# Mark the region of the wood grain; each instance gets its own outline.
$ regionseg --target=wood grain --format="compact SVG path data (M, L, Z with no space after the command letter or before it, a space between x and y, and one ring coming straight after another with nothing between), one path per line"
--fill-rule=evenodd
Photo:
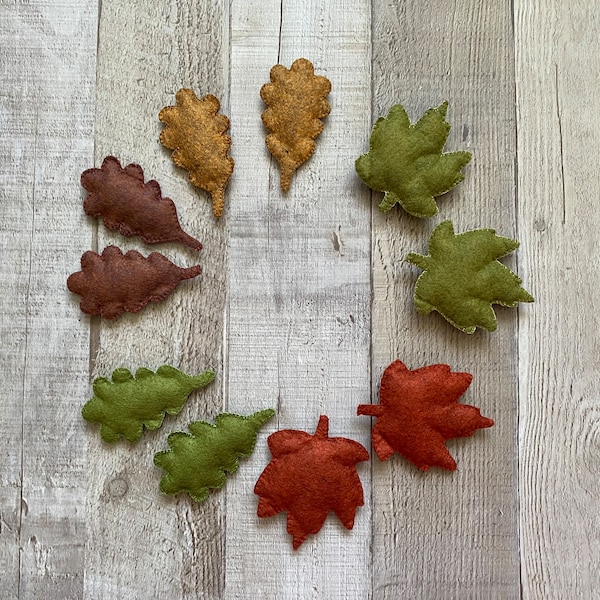
M499 324L496 333L478 332L471 337L453 328L436 313L426 316L417 315L412 300L418 270L403 262L409 251L425 252L430 231L443 220L452 219L458 231L483 227L496 228L501 235L514 237L516 230L515 207L515 111L511 14L508 2L484 3L454 0L442 4L414 1L395 3L373 0L373 72L374 118L385 114L394 103L402 103L414 121L428 108L449 100L448 121L453 125L446 147L448 151L463 149L473 152L473 162L465 168L466 181L439 200L440 214L431 220L418 220L395 208L384 217L377 208L381 195L373 193L373 402L377 402L378 385L383 369L397 357L412 368L440 362L473 374L475 379L462 401L482 407L482 414L496 420L494 429L477 432L473 438L450 441L447 446L458 462L457 472L420 472L397 455L385 463L373 460L373 597L378 599L415 598L519 598L517 508L517 311L499 308L497 312Z
M300 3L262 2L260 13L243 1L232 1L232 50L231 111L235 115L236 167L230 241L231 270L228 324L229 410L245 413L268 406L278 409L277 423L268 423L255 453L228 484L226 598L367 598L370 591L369 513L370 495L368 465L358 466L365 490L366 505L358 510L354 531L347 532L332 513L318 536L312 536L294 553L283 515L259 521L256 515L257 499L252 487L271 456L264 442L266 435L282 427L314 432L320 413L330 416L330 435L350 437L368 445L368 433L354 416L357 404L368 398L370 386L369 363L370 285L369 261L370 221L367 191L360 186L352 170L356 147L370 121L370 82L369 9L365 2L349 0L334 3L312 0ZM260 86L269 81L269 69L278 62L288 67L299 56L313 61L316 71L332 81L331 111L313 157L294 174L289 193L280 193L278 164L267 154L260 114L264 108L259 95Z
M520 406L520 511L523 595L533 600L568 598L597 598L600 585L600 489L598 460L600 456L598 339L597 292L600 271L597 225L600 219L600 209L596 200L600 179L596 149L600 140L597 115L599 111L600 59L597 43L600 31L596 2L581 0L573 3L547 2L543 6L521 1L515 2L516 65L518 121L518 189L519 233L526 251L520 254L520 270L529 281L537 301L536 308L520 320L521 351Z
M2 376L0 435L6 457L0 463L0 596L2 600L200 598L213 599L546 599L597 598L600 585L598 326L595 296L600 270L595 192L600 183L597 154L600 71L599 24L595 0L556 1L380 0L149 1L106 0L26 2L0 1L0 311L0 372ZM369 448L370 420L354 416L357 404L376 400L382 370L397 357L413 368L439 361L474 374L474 382L463 399L496 421L496 427L448 444L459 471L421 473L400 457L358 465L367 498L349 532L331 514L322 531L293 552L283 516L258 520L253 485L270 458L265 439L278 428L314 430L320 413L329 415L331 435L351 437ZM468 336L452 328L438 315L418 316L411 301L419 270L403 262L409 251L425 252L430 230L449 217L458 231L487 226L522 243L506 264L517 270L537 303L513 309L498 308L498 331ZM446 149L474 152L463 183L440 200L440 215L422 222L395 209L385 217L377 209L380 195L370 193L354 173L353 160L367 149L371 123L401 101L413 120L447 99L452 129ZM212 386L191 396L182 413L134 445L101 443L98 428L84 424L79 414L93 378L119 368L155 367L168 362L190 373L213 367L219 376ZM270 405L279 415L260 432L256 452L203 504L161 496L152 454L166 447L167 434L196 419L212 420L223 409L245 414ZM84 316L64 284L83 252L110 244L147 253L158 249L180 266L203 265L202 277L182 284L166 301L110 323ZM111 233L83 214L79 174L110 154L140 165L176 203L183 228L205 243L199 254L176 244L152 246ZM158 142L158 113L182 86L217 95L232 123L234 169L223 220L215 222L207 194L192 187ZM313 157L295 173L289 194L279 192L279 167L265 149L259 90L274 63L290 64L303 55L332 81L331 111Z
M92 153L96 13L94 4L66 1L41 5L23 4L0 7L1 67L0 96L2 100L0 140L2 256L1 279L8 294L1 295L3 399L0 432L9 459L3 462L0 473L0 586L2 598L74 598L82 595L83 542L85 535L85 443L79 431L79 403L86 387L88 329L78 320L74 304L65 287L66 278L89 234L82 225L78 173Z
M108 153L117 156L123 163L138 162L144 169L146 177L158 180L164 194L175 201L183 228L205 244L200 253L172 244L149 247L132 238L123 238L98 226L98 249L113 243L124 249L136 248L145 255L156 249L180 266L203 265L203 275L182 285L164 302L147 307L137 315L125 315L115 322L91 323L96 332L94 375L106 375L121 366L134 370L143 365L153 370L165 362L193 374L212 367L218 374L215 384L193 395L177 418L167 417L160 431L145 434L135 447L122 442L110 447L101 442L96 427L85 432L89 441L88 533L85 590L88 598L215 598L221 596L224 579L222 539L224 496L215 494L200 506L185 495L176 499L162 496L157 488L162 471L152 466L153 453L165 449L168 432L185 429L191 420L211 420L223 407L223 320L227 278L227 218L215 222L208 196L188 183L188 173L172 164L169 151L160 146L158 113L163 106L174 104L176 90L189 86L200 96L211 93L223 100L223 111L227 114L228 42L227 10L222 2L138 2L134 11L130 3L120 0L103 1L100 17L95 161L98 166Z

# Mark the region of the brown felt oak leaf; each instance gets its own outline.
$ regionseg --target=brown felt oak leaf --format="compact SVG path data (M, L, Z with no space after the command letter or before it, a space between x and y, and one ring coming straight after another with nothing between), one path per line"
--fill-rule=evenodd
M326 98L331 89L331 83L326 77L314 75L313 65L308 59L300 58L295 61L289 70L282 65L275 65L270 72L271 83L264 84L260 91L261 98L268 108L262 113L262 121L270 133L266 138L267 148L279 163L281 172L280 183L282 191L289 191L292 175L298 167L310 158L316 147L314 140L322 131L324 126L321 120L329 114L331 107Z
M329 512L333 510L347 529L353 529L356 507L364 505L362 486L356 470L356 463L370 459L368 453L360 443L344 438L329 438L328 433L329 422L327 416L321 416L315 434L311 435L303 431L291 430L282 430L269 436L268 443L273 458L262 473L255 486L254 492L259 496L258 517L269 517L287 510L287 532L293 537L293 548L297 549L305 540L309 534L315 534L321 529Z
M168 242L179 242L195 250L203 248L200 242L184 232L180 225L175 205L171 199L162 196L160 185L154 179L144 183L143 169L137 164L130 164L123 168L118 159L113 156L106 156L100 168L94 168L84 171L81 176L81 184L89 193L84 202L84 210L88 216L102 218L105 226L110 229L117 230L124 236L140 236L143 241L149 244Z
M385 461L397 452L425 472L433 465L450 470L456 470L456 462L445 447L446 439L471 436L477 429L494 426L493 420L481 416L479 408L457 403L472 382L472 374L451 371L449 365L435 364L410 371L401 361L397 360L387 367L381 380L379 405L359 405L357 414L378 417L372 431L372 445L380 460Z
M226 133L230 125L229 119L224 114L219 114L220 102L214 95L207 95L199 99L191 89L180 89L176 95L176 105L163 108L159 114L159 119L165 126L160 135L160 141L166 147L173 150L172 159L175 164L188 170L191 183L211 194L214 217L221 217L224 206L224 192L234 168L234 161L228 154L231 144L231 138Z
M95 315L99 314L108 319L113 319L125 312L137 313L149 302L158 302L164 300L182 281L195 277L201 273L201 267L180 268L160 253L153 252L147 258L132 249L124 254L117 246L107 246L100 255L92 251L85 252L81 258L82 270L69 276L67 284L70 291L81 296L80 308L85 314Z

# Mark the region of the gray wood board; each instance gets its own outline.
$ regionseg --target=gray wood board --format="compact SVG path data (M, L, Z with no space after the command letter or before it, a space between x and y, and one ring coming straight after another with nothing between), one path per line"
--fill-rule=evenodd
M369 10L365 2L350 0L338 3L316 0L299 3L264 2L260 15L246 1L232 2L231 110L235 118L232 130L236 140L236 173L231 192L231 271L228 320L229 410L246 413L268 406L278 409L277 423L268 423L269 433L279 428L299 429L314 433L320 413L330 417L330 436L350 437L368 445L368 430L354 417L357 404L369 397L370 295L369 251L370 246L368 193L354 175L353 163L360 138L370 125L370 81ZM257 497L252 494L254 483L271 457L264 442L228 486L226 598L258 597L271 599L342 596L364 598L370 591L369 514L369 465L359 465L367 503L358 510L353 532L346 531L332 512L318 536L312 536L294 553L283 515L256 522ZM312 60L316 71L332 80L331 110L313 156L294 175L289 193L280 192L279 167L264 147L265 131L259 117L264 107L258 93L262 85L268 82L270 67L279 62L288 67L300 56Z
M51 2L0 3L0 276L5 292L0 298L1 370L4 382L0 434L8 457L0 464L0 597L5 598L387 598L523 598L535 600L600 597L596 296L599 271L595 192L600 182L597 157L600 63L598 19L594 0L531 2L307 0L303 2L217 0L126 3L122 0ZM314 432L320 413L330 416L330 435L351 437L370 449L370 419L354 417L357 404L376 401L382 369L397 357L413 368L441 361L475 376L463 402L478 406L497 426L447 444L458 464L458 471L421 473L399 456L358 465L366 496L350 532L331 513L321 532L293 551L283 515L258 520L253 485L270 458L265 437L281 427ZM498 331L466 336L437 315L419 316L411 299L419 270L403 262L409 251L426 252L430 230L449 217L460 231L486 226L521 241L521 247L503 262L518 272L537 303L515 309L497 308ZM446 99L452 128L446 149L473 152L464 183L440 199L440 215L421 222L396 209L383 216L376 207L382 195L370 192L355 175L352 162L367 149L371 123L401 101L413 120ZM167 434L226 410L246 414L265 407L277 408L279 414L260 431L255 453L203 504L162 495L152 454L167 447ZM166 362L192 373L214 368L217 381L191 396L182 411L136 443L107 444L79 416L93 379L119 367L155 369ZM202 276L182 284L167 300L111 323L83 315L64 283L84 251L111 244L143 253L159 250L179 266L203 265ZM176 203L183 228L205 244L200 254L172 243L152 247L109 231L83 214L79 174L110 154L140 165ZM290 64L303 55L332 81L331 111L313 157L296 172L287 195L279 190L279 166L265 149L259 90L274 63ZM207 194L193 187L158 141L160 108L172 104L181 86L216 95L232 122L234 168L223 219L215 221Z
M0 435L8 445L0 471L0 587L4 598L78 597L82 596L85 525L86 441L81 435L80 400L87 390L89 330L75 315L76 304L65 289L65 279L90 235L83 225L78 174L92 158L95 61L96 5L91 3L49 2L40 7L26 4L0 6L1 67L0 96L2 100L0 136L0 193L2 264L2 371L6 387L3 393Z
M596 2L546 2L543 7L520 1L515 2L519 208L518 212L519 236L524 246L519 267L537 299L536 308L520 318L520 511L523 595L527 598L600 598L600 491L598 459L600 455L597 291L600 272L597 226L600 221L600 209L596 200L600 177L597 148L600 137L598 122L600 78L599 23Z
M216 382L192 395L177 418L167 417L157 432L147 432L134 447L123 441L109 447L100 440L96 427L87 431L90 476L87 499L88 529L85 586L88 597L156 598L161 597L220 597L224 580L223 526L225 495L213 493L205 504L194 503L186 495L176 499L159 494L158 485L162 472L152 465L153 453L167 448L166 438L172 430L186 430L189 421L210 420L223 409L223 321L228 270L227 219L215 223L207 195L189 184L187 172L171 163L171 152L160 145L158 114L162 107L175 104L175 94L181 87L192 88L200 96L211 92L223 100L223 110L227 112L228 44L227 12L220 1L197 3L137 3L135 11L124 0L103 1L100 15L95 160L98 167L106 155L116 155L124 165L134 161L143 167L146 178L158 180L163 194L175 200L183 229L205 244L200 254L177 244L143 245L138 238L125 238L98 225L98 251L112 243L123 249L137 249L144 255L157 249L179 266L203 265L201 277L181 284L164 302L147 306L142 312L94 324L94 375L108 376L115 367L155 369L166 362L189 373L199 373L210 367L218 373Z
M481 407L482 414L495 420L495 428L477 432L473 439L452 440L447 445L459 465L455 473L419 472L397 455L385 463L373 460L374 598L410 597L417 589L421 598L517 598L519 594L517 483L517 410L518 406L517 311L497 308L498 328L494 333L479 331L470 337L454 328L436 313L425 316L415 313L412 297L416 280L421 271L403 261L411 250L426 254L428 237L435 226L450 218L459 232L480 227L494 227L500 235L515 237L515 108L511 13L509 3L476 3L454 0L432 9L431 3L411 2L392 4L375 0L373 76L374 118L385 114L394 103L402 102L413 121L429 108L449 100L448 119L452 126L445 150L468 150L475 157L465 169L466 181L438 200L441 213L432 219L418 220L395 208L384 217L376 207L382 196L374 193L373 214L373 383L374 397L383 369L398 357L411 369L438 362L449 364L453 370L473 373L474 381L461 401ZM514 267L514 256L506 264Z

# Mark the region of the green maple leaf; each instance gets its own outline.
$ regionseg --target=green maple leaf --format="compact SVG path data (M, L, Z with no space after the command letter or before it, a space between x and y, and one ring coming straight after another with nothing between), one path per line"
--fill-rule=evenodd
M191 423L188 427L190 433L176 432L169 435L168 440L170 450L157 453L154 458L155 465L166 471L160 482L160 490L167 494L177 494L186 491L197 503L207 499L210 489L220 489L226 482L226 473L234 473L239 467L239 458L248 456L253 452L258 432L261 426L276 414L273 409L266 409L247 416L224 413L216 416L214 425L201 421Z
M411 215L422 218L434 216L439 211L434 198L450 190L465 178L461 170L471 159L471 153L463 151L442 154L451 126L445 120L448 103L444 102L440 107L428 110L416 124L411 124L405 109L399 104L392 107L387 117L378 119L371 134L369 152L359 157L355 164L356 171L365 184L374 190L386 192L379 209L387 213L397 202Z
M124 368L116 369L112 375L112 381L102 377L95 379L93 383L94 397L82 407L82 416L88 421L101 423L100 433L105 442L114 442L123 437L132 442L139 440L145 427L150 430L157 429L161 426L166 413L173 415L179 413L190 393L211 383L215 378L215 372L208 370L197 376L190 376L171 366L163 365L155 372L145 368L138 369L134 377L130 371Z
M519 246L519 242L508 238L497 236L494 229L478 229L455 235L452 221L444 221L432 232L429 242L429 256L411 253L406 260L424 270L417 280L414 298L416 309L424 315L436 310L454 326L470 334L478 327L493 331L497 328L497 323L492 304L516 307L519 302L533 302L533 297L519 285L523 282L518 276L497 260L513 251Z

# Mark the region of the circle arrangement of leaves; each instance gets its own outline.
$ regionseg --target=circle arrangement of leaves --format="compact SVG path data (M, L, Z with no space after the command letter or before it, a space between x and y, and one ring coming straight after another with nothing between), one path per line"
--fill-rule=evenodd
M280 430L267 438L272 458L255 485L260 518L286 511L294 550L310 535L319 532L330 510L335 512L345 527L352 529L357 507L364 503L362 487L355 465L370 458L364 446L352 440L329 436L329 419L322 414L314 435L294 430ZM444 445L447 439L472 435L476 429L494 425L475 407L457 403L472 382L471 374L452 372L448 365L438 364L411 370L398 360L385 368L380 387L380 405L359 405L357 414L378 418L372 430L373 447L380 460L388 460L396 451L425 472L431 465L455 471L456 463ZM511 306L534 300L521 286L521 279L497 260L517 249L519 242L499 236L490 228L455 234L451 220L436 226L429 239L429 255L409 254L406 261L422 269L415 288L415 307L424 314L436 311L457 328L471 335L479 327L493 332L498 324L491 304ZM435 198L449 191L464 179L463 169L471 159L469 151L442 152L450 131L446 102L411 123L403 106L398 103L372 127L368 152L357 159L354 168L369 188L385 193L379 207L385 213L398 204L413 217L426 218L439 213ZM168 494L188 493L197 502L205 501L211 489L223 487L227 474L239 469L238 459L252 454L260 427L276 413L269 408L247 416L220 413L213 424L197 421L188 425L189 433L175 432L168 437L169 450L155 454L154 463L165 471L159 489ZM101 438L110 443L123 437L133 443L140 439L144 429L159 429L166 414L177 415L191 392L204 387L216 378L212 370L192 377L166 364L154 372L141 367L134 375L126 369L116 369L110 380L101 377L94 380L94 396L81 410L85 420L100 423ZM271 82L262 86L261 96L267 107L262 116L268 134L265 144L281 165L281 191L288 191L293 172L310 157L331 107L326 99L332 86L326 78L315 74L311 61L298 58L289 69L277 64L271 71ZM139 235L145 243L176 241L199 251L203 245L181 229L173 201L162 196L158 182L145 182L142 168L134 163L122 168L117 158L108 156L100 169L90 169L82 174L82 184L89 193L83 206L88 215L102 218L106 226L125 235ZM82 258L82 271L69 277L68 288L82 296L82 311L114 319L124 312L138 312L150 301L161 301L183 280L200 274L200 267L181 269L156 252L145 258L134 250L124 254L112 245L100 255L87 251ZM235 164L228 154L232 139L226 134L230 120L219 112L220 102L212 95L199 99L192 90L182 89L176 94L177 106L163 108L159 117L165 126L159 140L173 152L173 162L189 170L190 182L211 194L215 217L222 216L225 189Z

